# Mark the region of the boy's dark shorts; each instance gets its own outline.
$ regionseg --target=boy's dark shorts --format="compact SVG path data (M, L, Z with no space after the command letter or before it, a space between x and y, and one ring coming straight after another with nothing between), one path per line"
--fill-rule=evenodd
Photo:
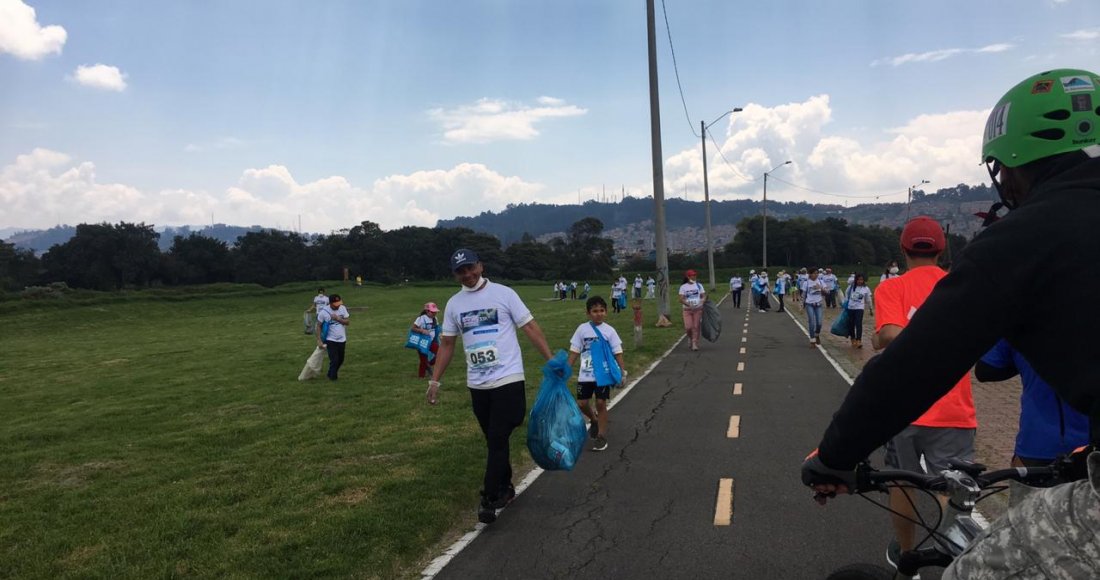
M597 400L609 400L611 388L610 386L598 387L595 382L578 382L577 397L580 400L587 400L592 398L594 393Z

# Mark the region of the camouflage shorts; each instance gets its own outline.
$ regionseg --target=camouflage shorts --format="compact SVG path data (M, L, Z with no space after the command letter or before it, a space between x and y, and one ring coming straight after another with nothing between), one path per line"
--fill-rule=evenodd
M943 580L1021 580L1042 579L1073 580L1085 578L1100 578L1100 451L1088 457L1089 479L1046 489L1033 493L986 529L943 574Z

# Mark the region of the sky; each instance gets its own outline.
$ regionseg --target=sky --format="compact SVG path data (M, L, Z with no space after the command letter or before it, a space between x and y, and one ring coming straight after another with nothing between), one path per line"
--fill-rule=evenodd
M152 2L145 0L0 0L0 228L43 228L61 224L128 221L168 226L228 223L327 233L370 220L389 230L533 202L563 204L621 195L652 196L645 0L264 0ZM761 199L764 173L769 171L768 200L849 203L904 201L908 187L926 180L923 190L989 182L980 158L980 137L988 111L1007 90L1030 75L1054 68L1100 69L1100 2L1093 0L929 0L923 2L656 0L660 105L666 198L704 199L700 120L709 124L707 158L711 199Z

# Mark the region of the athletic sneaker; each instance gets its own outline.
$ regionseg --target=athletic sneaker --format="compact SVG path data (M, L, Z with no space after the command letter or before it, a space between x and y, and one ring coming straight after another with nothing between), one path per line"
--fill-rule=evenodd
M886 561L895 569L897 569L900 558L900 545L897 540L892 540L888 546L886 553ZM920 580L920 576L919 573L911 577L915 580Z
M608 449L608 443L605 437L597 437L592 447L592 451L602 451Z

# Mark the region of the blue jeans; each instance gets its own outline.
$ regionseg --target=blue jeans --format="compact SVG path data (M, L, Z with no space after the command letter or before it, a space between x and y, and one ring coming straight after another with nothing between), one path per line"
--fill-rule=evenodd
M864 309L848 309L849 323L849 338L861 341L863 332L863 325Z
M808 332L811 340L815 338L820 334L822 325L822 303L805 304L808 321Z

